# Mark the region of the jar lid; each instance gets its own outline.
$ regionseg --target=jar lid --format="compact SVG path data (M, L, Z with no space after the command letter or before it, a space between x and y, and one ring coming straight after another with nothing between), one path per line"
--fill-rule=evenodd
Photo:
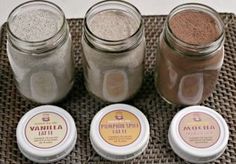
M105 107L95 115L92 121L90 129L90 137L91 143L96 152L103 157L109 160L114 161L123 161L135 158L143 152L146 148L148 144L150 134L149 125L148 121L143 113L136 108L130 105L122 104L114 104Z
M221 155L222 155L227 146L228 141L229 137L229 130L227 125L223 117L218 113L212 109L204 106L191 106L185 108L176 114L173 119L170 126L168 136L170 145L175 153L182 158L187 161L195 163L203 163L212 161L216 159Z
M59 160L63 158L71 152L75 145L77 137L77 132L74 120L68 112L59 107L51 105L44 105L35 108L26 113L20 120L18 124L16 132L17 134L17 143L19 148L24 156L31 160L35 162L42 163L46 163L53 162Z

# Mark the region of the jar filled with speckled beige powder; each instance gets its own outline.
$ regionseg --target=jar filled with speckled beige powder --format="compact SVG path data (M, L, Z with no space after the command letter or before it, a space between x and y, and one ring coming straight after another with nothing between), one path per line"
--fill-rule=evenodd
M88 10L85 17L83 34L82 38L83 58L83 64L85 81L85 85L88 91L100 99L110 102L120 102L128 99L135 95L141 86L143 80L144 62L145 48L146 46L144 34L144 30L142 18L140 12L132 5L126 2L122 1L110 0L112 1L105 1L97 3Z
M185 4L178 6L171 11L166 20L163 31L160 37L156 71L155 72L155 84L161 96L168 102L174 104L188 105L199 104L211 95L214 90L221 67L223 63L224 55L224 46L223 46L225 37L224 30L224 25L218 13L213 9L201 4L192 3L190 4Z
M49 104L57 102L63 99L68 94L74 83L74 62L72 50L72 42L67 21L63 12L56 4L46 1L28 1L16 7L10 14L8 18L7 25L8 38L7 43L7 51L8 57L14 76L16 86L22 95L27 98L38 103L45 104Z

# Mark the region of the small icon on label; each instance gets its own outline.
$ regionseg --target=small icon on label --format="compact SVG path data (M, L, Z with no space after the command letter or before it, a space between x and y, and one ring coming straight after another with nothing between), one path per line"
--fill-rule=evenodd
M202 121L199 114L198 113L194 113L196 114L193 114L193 120L197 122L198 122Z
M116 112L115 118L118 120L120 120L124 119L122 113L123 112Z
M49 114L43 114L42 121L46 122L50 121L50 119Z

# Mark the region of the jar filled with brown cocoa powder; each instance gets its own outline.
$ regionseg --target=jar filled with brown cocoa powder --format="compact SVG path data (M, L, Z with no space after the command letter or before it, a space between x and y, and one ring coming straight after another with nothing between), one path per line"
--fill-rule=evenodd
M155 84L161 96L169 103L186 105L199 104L209 96L213 91L223 62L224 54L224 46L223 46L225 37L224 30L224 25L218 13L214 9L201 4L191 3L189 4L185 4L178 6L171 11L166 20L163 31L160 37L159 44L159 51L157 59L157 64L155 76Z

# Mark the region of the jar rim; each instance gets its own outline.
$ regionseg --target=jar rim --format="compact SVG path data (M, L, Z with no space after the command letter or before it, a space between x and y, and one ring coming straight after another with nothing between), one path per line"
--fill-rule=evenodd
M209 49L214 46L215 47L217 47L215 49L210 51L211 52L213 52L218 49L219 45L221 45L224 41L225 35L224 24L220 16L216 10L206 5L199 3L185 3L180 5L179 5L172 9L167 17L165 24L166 28L167 31L166 31L171 39L175 41L177 46L182 47L188 48L190 51L191 52L195 52L194 49L204 53L206 49ZM213 41L209 43L205 44L200 44L200 45L188 43L182 40L175 35L171 29L169 23L171 18L176 14L182 11L188 10L191 9L204 12L204 13L208 14L215 20L219 27L220 31L220 33L218 37ZM193 57L197 55L185 55L187 56L191 56ZM206 53L209 54L208 50Z
M139 10L132 4L128 2L121 0L112 0L106 1L108 0L103 0L91 6L87 11L85 15L84 22L84 33L86 33L86 38L90 37L92 40L96 40L100 43L104 45L111 46L119 46L125 44L123 43L128 41L126 40L131 40L138 35L139 39L142 35L143 31L143 22L141 14ZM101 6L99 5L104 5L113 4L117 4L123 6L121 7L131 8L137 17L138 15L139 23L138 27L133 34L125 38L116 40L106 39L102 38L98 36L92 32L88 25L88 18L93 10L99 7ZM108 50L101 48L101 49L106 51L113 52L112 50ZM133 41L132 43L133 43L128 49L133 46L136 42ZM97 48L97 46L93 45L94 46ZM114 51L117 52L117 50ZM141 31L141 36L140 34ZM123 51L125 50L120 50ZM116 9L115 7L114 9Z
M7 29L8 31L11 36L16 39L22 42L26 43L37 44L41 43L46 42L52 39L61 33L61 31L62 31L66 21L65 15L63 11L59 6L52 2L44 0L32 0L23 3L15 7L10 13L7 19L7 25L6 23ZM23 7L27 5L37 5L37 3L42 3L44 5L54 7L59 11L60 16L62 16L62 23L60 27L57 32L48 38L42 40L36 41L31 41L25 40L15 35L12 31L9 24L10 20L15 12Z

